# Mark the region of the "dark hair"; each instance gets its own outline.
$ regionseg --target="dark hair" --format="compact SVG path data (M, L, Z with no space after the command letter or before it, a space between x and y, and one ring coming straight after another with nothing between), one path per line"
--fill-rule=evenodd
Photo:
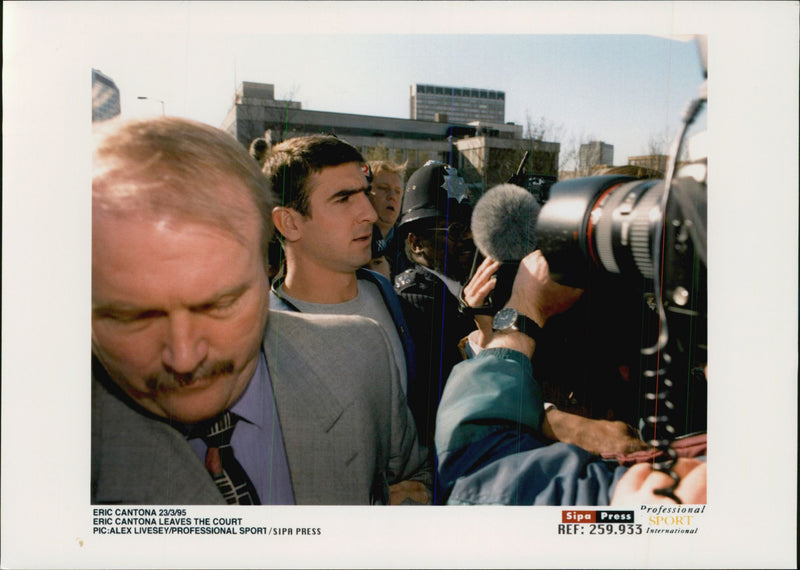
M343 140L331 135L314 135L292 138L274 146L265 161L263 172L270 181L275 204L293 209L305 216L310 216L308 190L306 184L310 175L319 172L324 168L350 163L365 163L363 156L355 147Z
M263 166L264 161L270 145L266 139L262 137L253 140L249 148L249 153L254 160L258 161L259 166Z

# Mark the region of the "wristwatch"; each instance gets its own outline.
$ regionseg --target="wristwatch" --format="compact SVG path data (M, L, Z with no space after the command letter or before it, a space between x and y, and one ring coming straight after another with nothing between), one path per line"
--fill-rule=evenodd
M493 331L502 332L518 331L523 333L535 340L539 339L542 330L536 322L520 313L516 309L509 307L505 307L498 311L493 318Z

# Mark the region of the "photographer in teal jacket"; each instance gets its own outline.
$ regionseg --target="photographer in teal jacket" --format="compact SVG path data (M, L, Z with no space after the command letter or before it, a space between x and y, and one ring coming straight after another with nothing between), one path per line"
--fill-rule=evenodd
M668 498L653 494L654 490L670 486L671 480L666 474L652 470L648 462L628 468L609 462L573 445L549 442L540 432L543 412L542 389L535 379L530 359L537 347L534 338L514 328L496 332L478 357L457 364L448 381L438 410L435 441L438 456L440 481L448 497L448 504L565 505L598 505L673 502ZM507 306L542 328L550 317L566 310L581 296L583 290L562 286L551 280L545 257L537 250L525 257L520 265ZM696 459L679 459L672 469L682 478L674 494L684 503L706 503L706 463Z

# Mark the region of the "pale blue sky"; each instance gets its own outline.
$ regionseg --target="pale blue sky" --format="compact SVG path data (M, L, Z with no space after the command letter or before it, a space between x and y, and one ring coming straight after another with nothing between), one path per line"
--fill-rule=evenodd
M614 35L459 33L460 26L451 24L444 34L399 33L413 24L390 26L391 32L369 33L384 8L364 3L363 22L348 20L348 34L323 26L320 32L279 33L268 22L287 8L283 5L241 4L235 18L248 18L257 29L263 20L265 32L228 27L231 10L219 4L147 4L143 7L127 5L93 7L81 5L95 24L88 53L91 64L113 78L121 90L124 116L161 113L159 102L136 100L137 95L165 101L167 113L193 118L218 126L230 107L236 84L242 80L275 84L276 97L292 95L307 109L409 118L409 86L413 82L496 89L506 92L506 121L524 124L528 114L535 120L545 117L559 128L561 141L592 138L615 145L615 164L625 164L629 155L645 154L650 137L675 131L679 114L702 84L701 64L694 42L651 35L618 34ZM324 19L336 4L322 4L302 15ZM419 2L408 6L422 19L430 13ZM153 21L157 16L160 21L149 26L135 25L140 21ZM544 7L526 17L550 14ZM486 5L483 12L490 15L494 8Z
M409 85L416 82L503 90L506 94L506 120L525 125L527 115L536 121L542 116L561 128L558 134L565 145L570 138L600 139L615 146L615 163L624 164L628 156L645 153L649 137L674 130L680 113L702 83L701 63L694 42L639 35L362 35L296 34L271 36L267 42L263 36L241 35L224 42L200 42L187 49L187 42L161 35L127 38L96 54L95 66L114 79L122 91L123 113L131 116L160 112L160 103L135 99L141 95L164 101L168 113L186 116L218 126L230 107L235 84L244 80L274 84L277 98L293 95L307 109L409 118Z

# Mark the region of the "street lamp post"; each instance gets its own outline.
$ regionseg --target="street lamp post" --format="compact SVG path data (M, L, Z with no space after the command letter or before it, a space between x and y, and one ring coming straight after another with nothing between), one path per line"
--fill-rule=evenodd
M145 96L138 96L137 99L142 100L153 100L157 101L161 104L162 110L162 116L166 115L165 114L165 104L163 100L155 99Z

